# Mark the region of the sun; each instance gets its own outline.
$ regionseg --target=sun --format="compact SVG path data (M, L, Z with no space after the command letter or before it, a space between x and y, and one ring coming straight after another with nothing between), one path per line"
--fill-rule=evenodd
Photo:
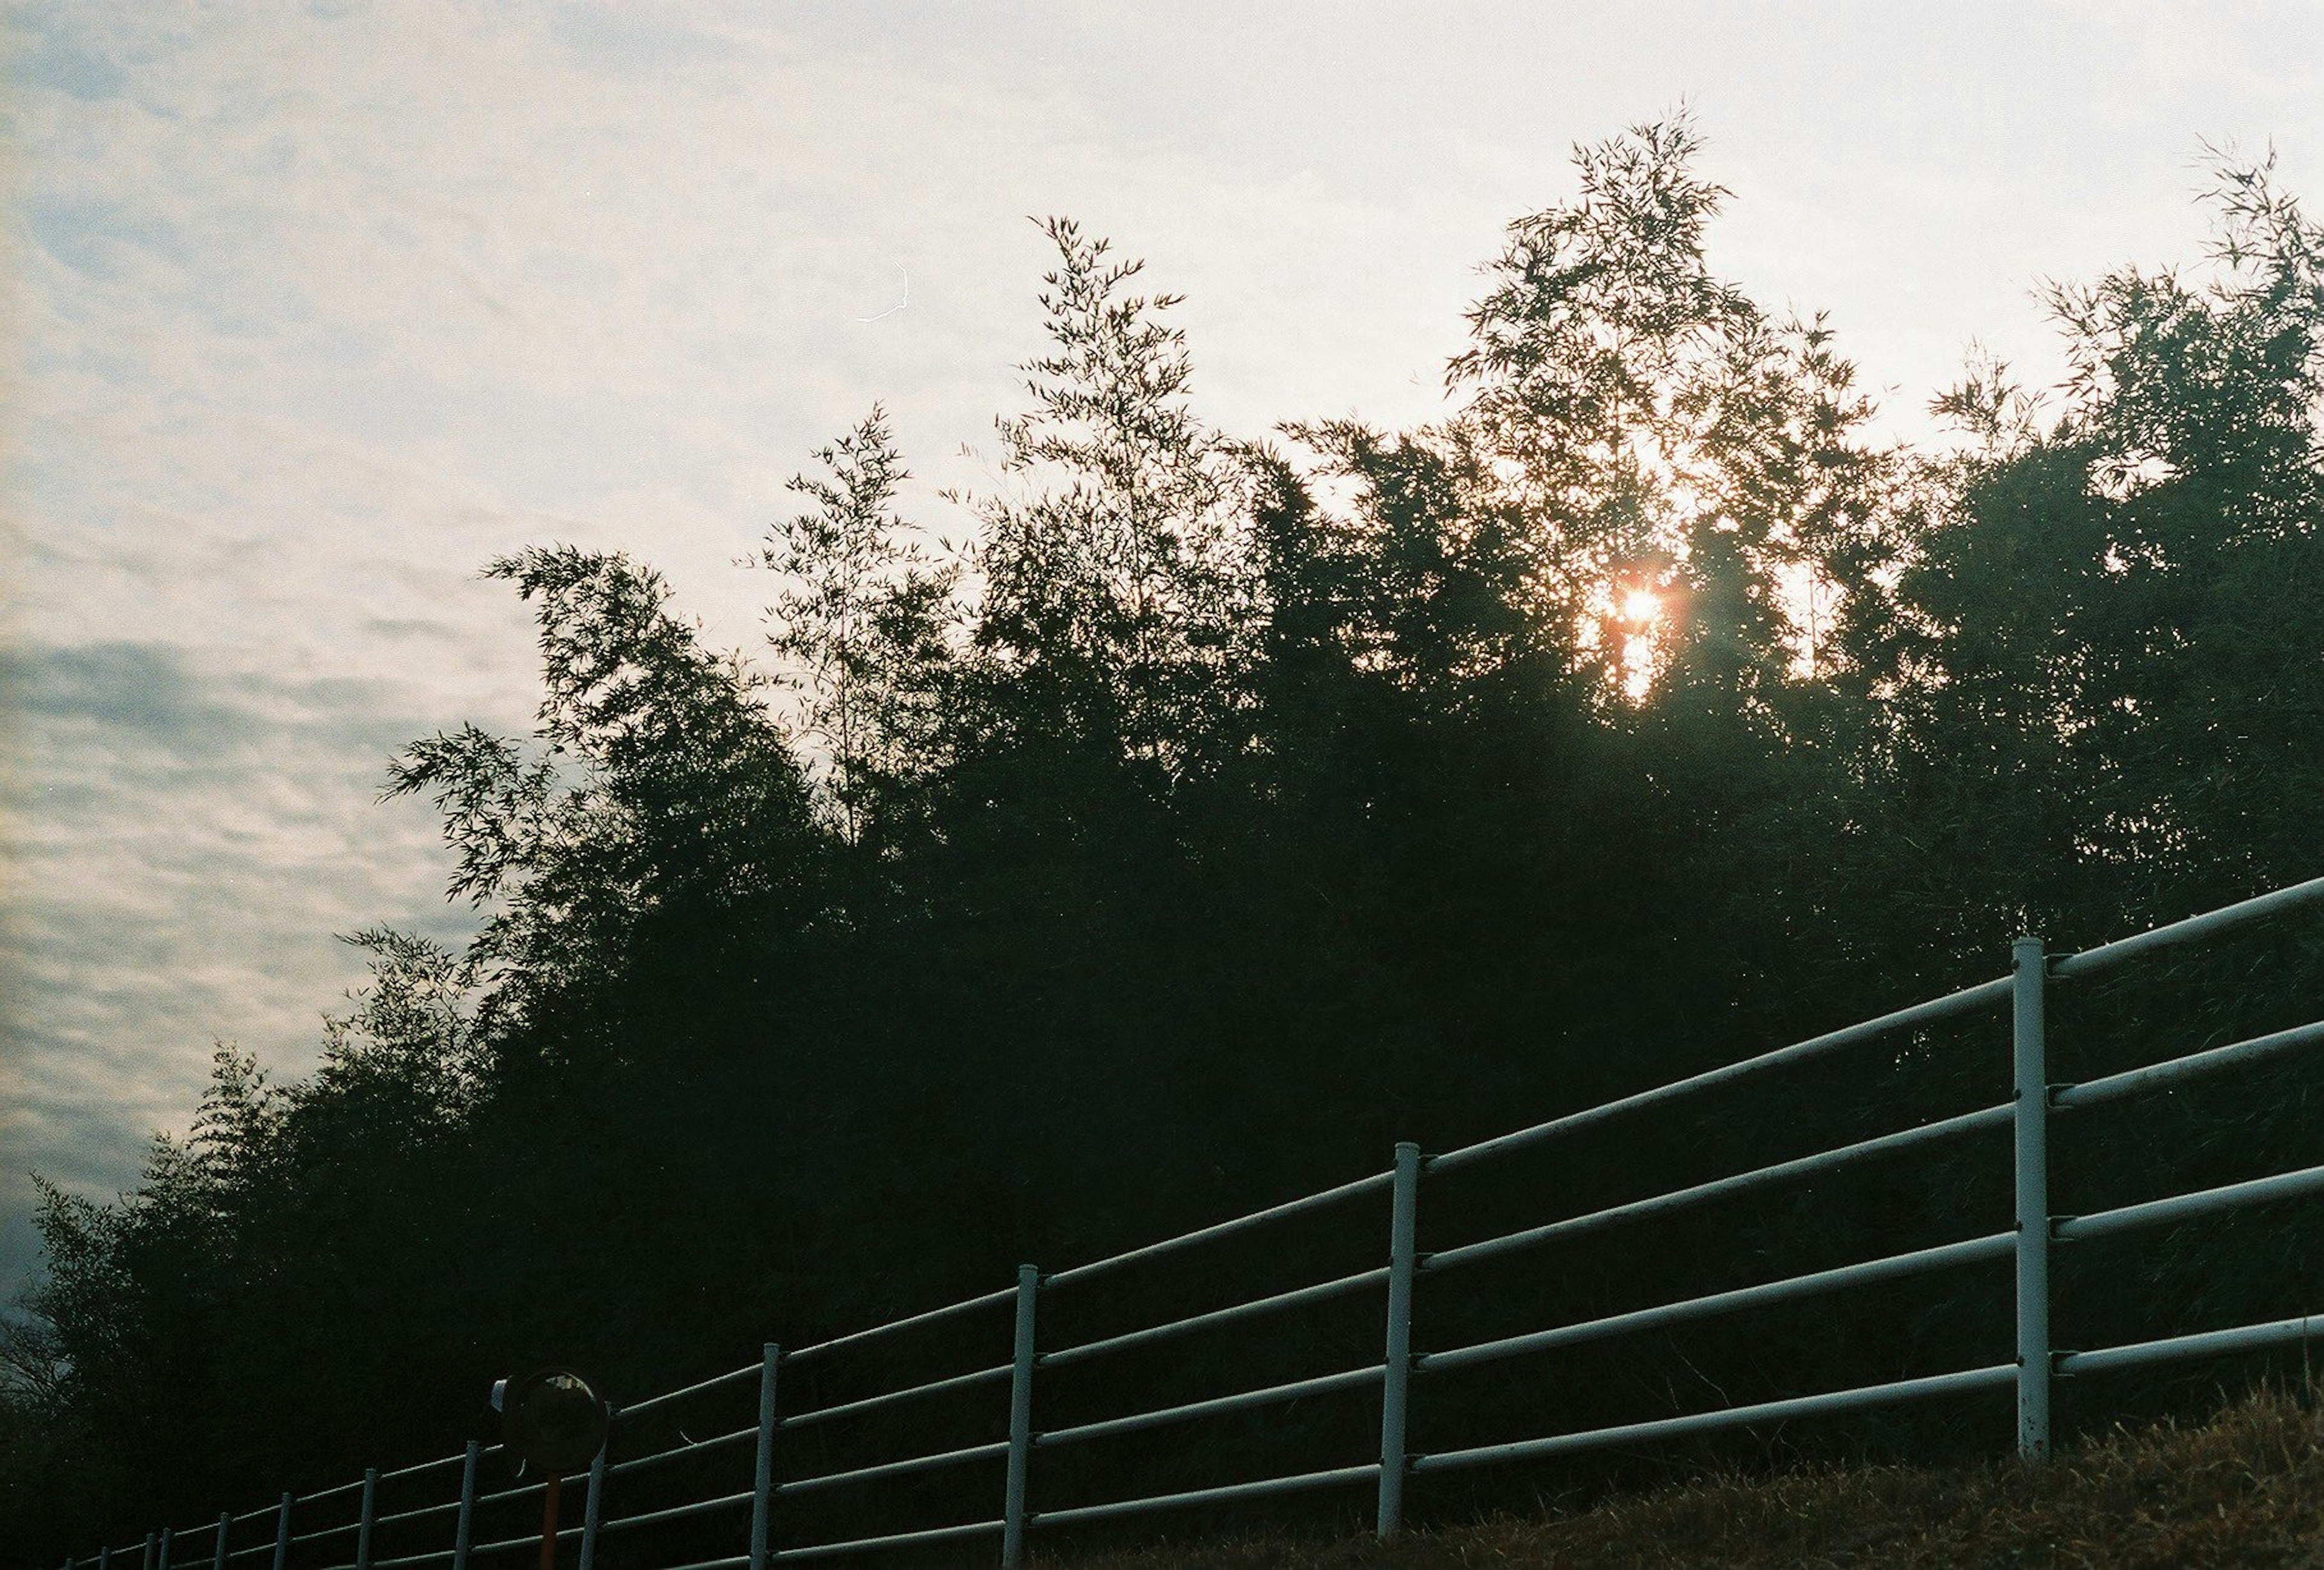
M1645 626L1660 619L1662 609L1659 597L1648 589L1632 588L1624 595L1621 601L1621 614L1624 621Z

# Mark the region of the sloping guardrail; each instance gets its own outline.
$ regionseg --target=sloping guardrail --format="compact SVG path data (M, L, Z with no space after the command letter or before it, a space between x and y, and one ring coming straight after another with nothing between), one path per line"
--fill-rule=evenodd
M1048 1276L1025 1264L1013 1286L810 1346L764 1346L760 1361L617 1410L613 1438L587 1471L561 1481L586 1488L582 1522L558 1534L577 1543L580 1570L592 1570L607 1537L699 1518L728 1517L746 1548L670 1570L746 1570L911 1546L992 1539L1001 1565L1016 1570L1031 1530L1300 1491L1372 1484L1379 1535L1397 1533L1408 1477L1990 1390L2015 1389L2017 1453L2032 1460L2048 1455L2052 1381L2304 1340L2308 1316L2084 1350L2052 1344L2048 1265L2054 1248L2198 1219L2241 1205L2324 1192L2324 1165L2069 1217L2051 1214L2049 1122L2324 1042L2321 1020L2070 1085L2047 1080L2046 992L2324 900L2323 877L2076 954L2052 957L2034 937L2015 942L2011 974L1730 1065L1431 1157L1400 1143L1388 1170ZM1415 1455L1406 1445L1414 1379L1969 1264L2011 1262L2016 1358L2009 1362L1528 1439ZM1468 1345L1415 1354L1410 1345L1415 1281L1617 1225L1985 1131L2013 1132L2015 1224L2009 1230ZM1425 1254L1416 1251L1415 1221L1423 1178L1544 1146L1581 1131L1904 1030L2006 1008L2010 1017L2014 1088L2010 1101L1705 1182ZM474 1541L480 1511L542 1494L547 1481L481 1493L479 1462L501 1447L472 1442L465 1451L296 1498L65 1563L65 1570L107 1570L136 1555L141 1570L267 1565L273 1570L459 1570L542 1547L540 1532ZM1324 1394L1379 1389L1379 1458L1356 1464L1054 1510L1028 1508L1028 1474L1043 1450ZM1031 1399L1039 1373L1312 1305L1378 1291L1386 1297L1386 1343L1380 1362L1323 1375L1057 1429L1036 1430ZM1043 1296L1250 1230L1385 1192L1392 1213L1385 1264L1104 1338L1045 1348L1036 1331ZM1006 1462L998 1516L945 1527L811 1544L779 1544L775 1528L783 1500L988 1460ZM1004 1307L1014 1316L1010 1360L862 1399L790 1412L782 1404L786 1372L879 1338ZM1006 1432L988 1442L816 1475L777 1480L777 1436L945 1394L1007 1389ZM616 1461L623 1424L683 1399L757 1382L756 1423ZM622 1515L604 1513L632 1476L718 1451L752 1457L749 1476L724 1493ZM380 1485L456 1472L457 1497L382 1514Z

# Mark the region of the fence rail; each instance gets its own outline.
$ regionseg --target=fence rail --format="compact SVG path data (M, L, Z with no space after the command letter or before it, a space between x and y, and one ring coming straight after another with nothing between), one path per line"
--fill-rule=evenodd
M1397 1532L1407 1477L1655 1442L1722 1429L2013 1388L2018 1453L2032 1460L2048 1454L2052 1381L2278 1346L2310 1337L2310 1316L2076 1351L2052 1344L2048 1264L2052 1248L2188 1222L2231 1208L2324 1193L2324 1166L2168 1196L2075 1216L2050 1210L2049 1122L2324 1043L2324 1020L2065 1086L2048 1082L2047 990L2324 900L2321 877L2070 956L2049 956L2036 937L2015 941L2011 974L1766 1053L1431 1157L1403 1143L1390 1169L1046 1276L1028 1264L1014 1285L806 1347L764 1346L759 1362L632 1403L615 1413L614 1438L587 1471L560 1480L586 1488L582 1524L557 1535L578 1542L582 1570L592 1570L602 1536L731 1511L749 1550L674 1570L737 1570L918 1546L995 1538L1003 1566L1021 1565L1028 1531L1304 1491L1372 1483L1379 1535ZM1424 1454L1406 1450L1412 1380L1862 1286L2009 1260L2017 1353L2013 1362L1649 1420ZM1411 1350L1415 1280L1714 1200L2006 1128L2011 1134L2015 1225L2008 1230L1434 1352ZM2013 1093L2008 1102L1429 1253L1415 1247L1421 1179L1510 1155L1610 1121L1893 1034L2007 1005ZM139 1557L139 1570L188 1570L272 1554L272 1570L290 1570L293 1547L346 1542L352 1560L300 1570L375 1570L443 1564L455 1570L542 1545L540 1533L475 1542L479 1510L543 1492L547 1480L480 1494L479 1462L501 1447L472 1442L463 1450L193 1527L150 1533L142 1544L65 1561L67 1570ZM1039 1451L1374 1386L1381 1391L1379 1459L1287 1475L1060 1509L1030 1509L1027 1485ZM1379 1363L1041 1431L1033 1427L1033 1390L1039 1374L1249 1320L1385 1288L1386 1337ZM1386 1264L1110 1335L1044 1349L1036 1332L1043 1296L1222 1239L1384 1192L1391 1203ZM1006 1305L1014 1313L1011 1361L824 1407L782 1411L783 1372L844 1349ZM779 1543L775 1510L785 1499L992 1460L1006 1462L999 1519L822 1543ZM1010 1392L1001 1436L927 1454L779 1481L773 1464L779 1433L1003 1383ZM752 1446L748 1487L607 1519L608 1482L679 1460L744 1446ZM636 1418L758 1380L755 1425L612 1461ZM379 1514L379 1488L458 1465L458 1498ZM450 1516L448 1545L378 1557L381 1533ZM316 1510L354 1503L354 1519L315 1521ZM236 1547L235 1531L264 1520L272 1534Z

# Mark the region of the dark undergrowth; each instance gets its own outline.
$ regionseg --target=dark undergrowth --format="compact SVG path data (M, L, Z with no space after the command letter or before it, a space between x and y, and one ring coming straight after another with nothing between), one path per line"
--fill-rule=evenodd
M2045 1466L2002 1461L1950 1469L1903 1466L1817 1467L1768 1476L1720 1475L1544 1518L1502 1516L1421 1533L1385 1548L1370 1540L1262 1537L1207 1545L1170 1545L1072 1561L1077 1570L1451 1570L1451 1566L1592 1567L1792 1567L2173 1566L2324 1566L2324 1407L2313 1384L2306 1390L2263 1388L2200 1421L2124 1427L2079 1445Z

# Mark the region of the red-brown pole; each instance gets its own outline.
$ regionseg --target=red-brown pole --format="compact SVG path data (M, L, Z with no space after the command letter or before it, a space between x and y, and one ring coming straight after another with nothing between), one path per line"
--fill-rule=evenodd
M543 1523L540 1561L540 1570L555 1570L558 1514L561 1492L561 1477L553 1470L547 1482L545 1490Z

